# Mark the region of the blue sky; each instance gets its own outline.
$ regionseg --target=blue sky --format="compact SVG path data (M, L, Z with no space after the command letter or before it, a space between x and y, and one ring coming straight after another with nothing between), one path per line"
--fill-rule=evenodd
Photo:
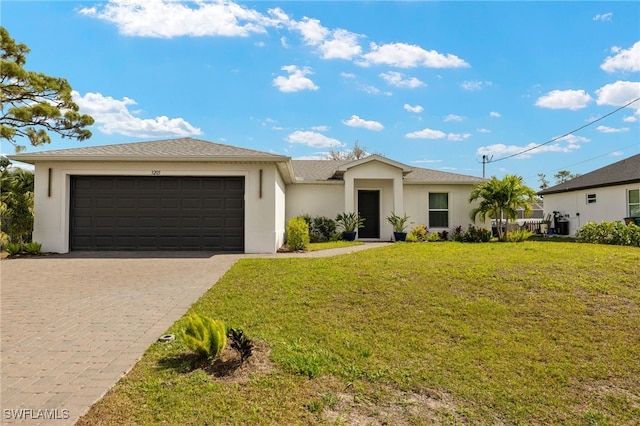
M295 159L323 158L329 150L346 150L357 141L362 147L408 165L481 176L483 154L494 160L486 165L486 175L518 174L537 190L539 172L550 178L560 169L582 174L640 152L640 101L574 133L569 133L606 115L640 96L640 2L417 2L339 1L176 2L156 0L97 1L2 1L1 22L13 38L31 48L25 68L68 79L82 112L94 116L93 137L83 143L53 136L51 144L33 151L183 137L192 137L290 156ZM3 143L2 152L11 152L12 147Z

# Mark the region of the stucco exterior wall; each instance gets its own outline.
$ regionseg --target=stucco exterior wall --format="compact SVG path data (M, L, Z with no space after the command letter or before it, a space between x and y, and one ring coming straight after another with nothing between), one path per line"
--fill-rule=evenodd
M320 184L303 183L299 184L288 184L286 187L286 209L285 213L286 221L294 217L306 214L313 216L325 216L334 219L336 214L344 211L344 184L340 181L328 183Z
M283 196L276 197L276 184L279 174L274 164L226 163L200 162L94 162L37 162L35 170L34 241L41 242L43 251L66 253L69 249L70 175L152 176L152 173L161 176L245 176L245 253L273 253L283 237L277 237L276 215L281 214L283 207L276 208L276 202L283 204ZM263 195L260 199L260 169L263 170L262 185ZM49 184L49 168L51 168L51 181Z
M569 219L569 235L575 236L577 230L589 221L597 222L606 221L621 221L628 216L628 209L627 191L631 189L640 189L640 184L633 184L629 185L625 185L579 190L570 192L553 194L548 194L544 196L544 209L545 217L556 210ZM591 204L587 203L587 194L595 194L596 198L596 202Z
M472 189L472 185L436 185L406 184L404 192L404 202L406 214L410 216L411 225L409 227L422 224L426 226L429 230L440 231L451 229L457 226L461 226L466 229L470 223L475 226L490 229L490 221L483 221L479 219L474 223L470 217L470 212L477 206L477 202L471 203L468 202L469 195ZM442 193L448 193L448 218L449 224L448 228L444 228L432 227L429 223L429 192Z

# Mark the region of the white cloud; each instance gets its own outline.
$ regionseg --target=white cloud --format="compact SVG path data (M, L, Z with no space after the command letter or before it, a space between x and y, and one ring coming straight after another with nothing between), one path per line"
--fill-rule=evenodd
M350 127L358 127L363 128L374 131L380 131L384 129L384 126L380 123L376 121L365 120L356 115L352 115L349 120L342 120L342 123Z
M418 160L412 161L412 163L417 164L429 164L442 162L442 160L429 160L425 159L423 160Z
M640 71L640 41L638 41L630 48L625 50L615 47L611 49L615 55L606 58L600 68L607 72L623 71L630 72L635 72Z
M446 137L446 133L439 130L432 130L434 129L425 128L425 129L418 131L407 133L405 136L410 139L429 139L433 140L438 139L442 139Z
M622 151L615 151L610 154L610 155L616 157L623 155L625 153Z
M291 26L299 31L307 44L316 46L326 39L330 33L330 30L322 25L318 19L312 19L305 16L301 21L295 22Z
M203 134L201 130L193 126L182 118L169 118L165 116L148 119L137 117L129 110L130 106L137 105L135 100L125 97L121 100L97 93L87 93L82 97L78 92L72 91L73 99L78 105L82 112L92 116L100 131L106 134L117 134L135 137L186 136Z
M415 88L423 86L426 86L426 84L420 80L414 77L409 78L405 79L403 74L399 72L391 71L390 72L384 73L379 74L380 77L386 81L389 85L401 88Z
M379 45L370 42L370 52L363 55L363 60L358 63L361 65L366 66L374 64L383 64L403 68L421 67L434 68L464 68L469 67L469 64L455 55L449 54L442 54L434 50L427 51L419 46L402 43L394 43Z
M333 31L330 39L323 41L319 48L322 53L322 59L341 59L350 60L355 56L360 55L362 50L358 42L359 35L342 29L338 29Z
M458 115L452 114L450 114L446 116L445 115L444 120L445 122L456 121L458 122L463 121L464 117Z
M289 47L287 39L285 36L282 36L280 39L281 44L286 50Z
M311 127L312 130L319 131L328 131L329 129L329 127L325 125L321 125L319 126L315 126Z
M305 145L312 147L320 148L331 147L342 147L345 145L337 139L330 138L322 134L314 132L308 131L295 131L289 135L286 139L289 142L293 143L297 143Z
M364 91L364 92L375 95L379 95L392 96L391 92L386 91L386 92L383 91L374 86L365 86L360 89Z
M623 122L632 123L634 123L638 121L638 118L634 116L626 116L623 118Z
M549 152L571 152L574 150L579 148L579 145L572 144L565 146L561 144L557 144L546 145L535 148L538 144L534 143L530 143L530 144L523 146L496 144L478 148L475 155L485 155L489 156L502 157L516 154L523 151L532 149L523 154L515 156L516 159L524 159L529 158L533 155Z
M501 116L501 114L497 112L493 111L489 113L490 117L496 118L500 118Z
M606 126L601 125L596 128L596 130L602 133L617 133L626 132L630 129L625 127L621 128L614 128Z
M535 105L539 107L554 109L565 109L576 110L585 108L592 99L590 95L583 90L554 90L541 97L536 101Z
M492 85L492 81L463 81L465 82L461 83L461 87L465 90L470 91L475 91L480 90L484 87L487 87Z
M611 12L607 12L609 13L599 14L595 15L593 18L594 21L611 21L613 13Z
M451 133L447 134L439 130L426 128L422 130L409 133L406 134L405 137L411 139L430 139L428 140L446 139L450 141L461 141L467 139L472 135L468 133L462 134Z
M282 66L281 70L288 72L289 76L278 76L273 81L273 85L277 87L282 92L295 92L305 90L316 90L319 88L305 75L312 74L312 71L307 67L300 68L294 65Z
M93 7L80 9L79 13L115 24L122 35L133 36L167 38L183 36L247 36L253 33L265 33L267 27L277 26L282 23L284 13L276 9L269 11L271 17L229 1L205 2L193 2L188 4L180 2L160 0L156 1L140 0L112 0L102 7Z
M471 135L470 133L458 134L453 133L449 133L447 136L447 140L454 141L460 141L468 139Z
M412 106L408 104L404 104L403 108L407 111L415 113L419 113L423 112L424 108L421 106L420 105Z
M590 142L590 139L586 137L582 136L576 136L572 134L568 134L570 135L567 135L557 139L556 141L562 142L566 142L570 145L576 145L582 143Z
M340 75L341 77L350 79L354 79L356 77L354 73L341 72Z
M597 98L596 103L599 105L605 105L622 106L640 97L640 82L618 81L617 82L608 84L602 87L596 91ZM640 100L628 106L631 108L635 109L635 114L640 116Z
M484 128L478 128L476 131L479 133L490 133L492 132L488 129Z

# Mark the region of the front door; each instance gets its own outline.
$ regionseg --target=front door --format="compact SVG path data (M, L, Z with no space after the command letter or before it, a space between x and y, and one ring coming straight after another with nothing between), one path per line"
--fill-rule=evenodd
M358 190L358 212L364 219L364 227L358 230L358 238L380 238L380 210L379 206L380 200L380 190Z

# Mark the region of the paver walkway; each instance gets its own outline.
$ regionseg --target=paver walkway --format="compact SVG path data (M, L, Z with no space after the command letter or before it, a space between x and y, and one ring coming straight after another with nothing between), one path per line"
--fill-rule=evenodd
M241 257L280 257L284 256L315 257L336 255L380 246L385 243L371 243L360 246L299 254L253 255L215 255L200 253L87 253L4 260L0 264L0 295L1 301L0 324L0 374L0 424L57 425L72 425L125 374L129 371L144 352L161 335Z

